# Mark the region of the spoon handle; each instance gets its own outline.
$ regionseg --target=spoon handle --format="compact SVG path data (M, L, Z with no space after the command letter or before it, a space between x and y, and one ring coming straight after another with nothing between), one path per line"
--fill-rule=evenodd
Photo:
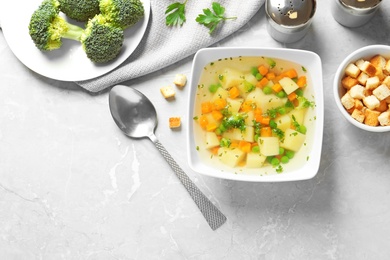
M225 223L226 218L223 214L199 189L191 180L171 156L168 152L158 140L153 140L154 144L163 156L174 171L177 176L188 192L198 207L208 223L212 230L215 230Z

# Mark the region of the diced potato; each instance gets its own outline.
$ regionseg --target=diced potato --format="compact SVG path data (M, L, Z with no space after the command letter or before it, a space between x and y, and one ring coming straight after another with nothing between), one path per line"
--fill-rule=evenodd
M218 146L219 146L220 143L218 138L216 134L213 132L206 132L205 144L205 148L208 149Z
M280 143L280 146L285 149L294 151L295 152L299 151L299 150L304 142L306 137L305 135L292 129L287 129L285 132L285 134L284 141Z
M260 103L260 99L264 96L265 96L265 95L261 89L260 88L256 88L256 89L249 93L246 97L245 101L251 101L257 104Z
M226 138L228 138L232 140L241 140L249 142L254 142L254 127L250 126L246 126L246 127L245 131L241 131L240 129L234 128L223 133L222 136Z
M239 163L245 159L245 152L239 149L233 149L225 147L221 147L218 151L218 157L222 163L223 163L231 167L234 167L238 165Z
M245 80L242 82L237 86L240 91L240 95L245 98L246 98L248 94L256 88L254 84L246 80Z
M221 83L224 89L230 89L230 88L238 85L244 80L244 76L238 71L231 68L227 68L223 71L222 76L222 78Z
M250 83L255 86L257 83L258 82L255 76L250 73L244 75L245 80L249 82Z
M228 91L222 88L218 88L217 90L212 97L210 101L213 102L216 100L221 98L224 99L228 98Z
M251 101L255 103L257 107L261 108L265 113L268 109L270 109L282 106L285 104L286 100L285 98L282 99L273 94L269 94L269 95L264 94L262 90L258 88L256 88L256 89L248 94L245 100L246 101Z
M304 119L306 112L307 109L301 109L299 110L295 109L293 110L289 113L288 114L292 119L292 116L294 116L296 121L301 125L302 123L303 125Z
M283 89L286 93L287 95L293 92L300 87L290 78L286 77L285 77L280 80L279 79L279 84L281 85Z
M271 156L278 155L279 153L279 141L278 137L260 137L258 143L259 143L260 153L265 156Z
M251 126L255 125L253 123L254 117L254 113L253 111L249 111L248 113L247 111L247 117L245 119L245 123L247 126Z
M265 95L260 98L259 99L259 103L256 103L257 107L261 108L264 112L268 111L269 109L273 109L284 105L286 103L286 99L284 98L280 98L273 94L268 94L270 95Z
M276 124L277 122L277 127L284 132L286 131L286 129L290 128L292 121L290 115L286 114L281 116L280 116L275 119Z
M242 104L244 100L240 98L235 99L227 98L228 110L233 114L237 114L239 111Z
M259 153L255 153L251 152L246 154L246 167L251 168L259 168L263 166L265 159L266 161L266 156L263 155Z

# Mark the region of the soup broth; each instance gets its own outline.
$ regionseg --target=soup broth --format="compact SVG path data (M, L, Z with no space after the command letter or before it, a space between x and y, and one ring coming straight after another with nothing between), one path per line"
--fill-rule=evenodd
M198 83L194 105L194 137L199 155L206 164L212 165L224 171L234 172L238 174L258 174L263 175L281 173L286 169L293 169L299 167L309 159L308 155L313 141L310 133L314 130L315 108L312 83L309 71L300 65L289 61L267 57L253 57L241 56L221 59L210 63L205 66Z

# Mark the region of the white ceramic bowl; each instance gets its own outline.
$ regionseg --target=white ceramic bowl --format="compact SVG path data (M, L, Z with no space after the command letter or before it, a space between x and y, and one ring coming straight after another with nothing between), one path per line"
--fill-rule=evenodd
M191 77L189 81L189 85L188 122L187 132L188 138L188 159L190 167L198 173L213 177L240 181L261 182L275 182L303 180L312 178L317 174L319 167L321 154L323 133L324 108L323 95L322 68L321 61L319 56L312 52L300 50L279 48L221 48L219 47L202 49L197 52L193 60ZM268 166L256 169L247 169L239 170L236 168L230 168L220 163L211 162L202 156L197 149L199 141L199 135L194 135L200 131L200 125L193 120L195 115L194 111L195 100L199 79L204 68L209 63L222 59L240 56L250 56L267 57L286 60L299 64L308 71L308 86L305 91L305 96L312 97L316 105L314 109L310 109L310 115L306 115L306 118L312 118L304 123L309 125L304 146L295 155L294 160L300 160L300 165L289 164L284 164L282 173L276 175L275 168Z
M343 106L341 102L341 98L347 91L341 86L341 81L344 75L345 68L352 62L354 62L362 58L368 59L378 54L383 56L388 59L390 58L390 46L384 45L370 45L356 50L346 57L339 66L334 77L333 88L334 95L335 101L341 113L350 123L359 128L367 131L376 132L385 132L390 131L390 126L369 126L359 122L353 118L351 116L346 110Z

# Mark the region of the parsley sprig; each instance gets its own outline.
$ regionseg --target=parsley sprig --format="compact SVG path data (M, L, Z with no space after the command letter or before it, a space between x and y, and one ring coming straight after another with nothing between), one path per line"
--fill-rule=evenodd
M166 25L169 26L181 26L186 22L185 9L188 0L186 0L182 3L178 2L173 3L167 7L166 12L165 10L166 18Z
M225 12L225 8L222 6L217 2L213 2L212 5L212 12L208 7L207 9L203 9L203 14L199 14L196 19L197 23L205 25L208 29L209 27L209 33L212 34L213 32L217 27L220 22L227 20L234 20L238 18L236 17L228 17L224 16Z

